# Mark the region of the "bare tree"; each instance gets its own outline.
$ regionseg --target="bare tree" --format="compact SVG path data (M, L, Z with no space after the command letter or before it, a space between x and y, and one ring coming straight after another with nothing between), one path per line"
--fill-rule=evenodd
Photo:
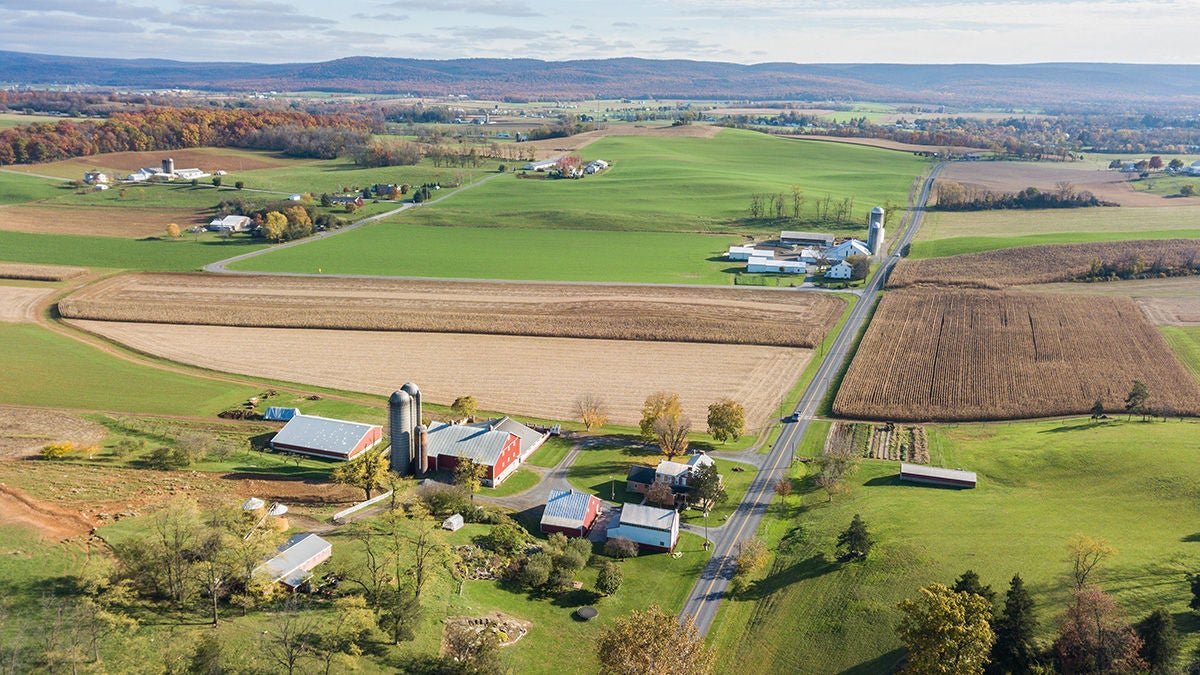
M674 416L664 415L655 421L653 428L655 437L663 454L669 459L685 453L688 447L688 436L691 430L691 420L685 416Z
M594 428L600 427L608 422L607 408L603 400L597 395L589 393L581 396L575 402L575 414L585 426L586 431L590 432Z
M310 648L306 636L312 633L316 623L301 615L298 600L294 597L289 597L284 603L281 611L277 613L275 621L263 645L264 653L290 675L294 675L301 659L308 655Z
M1100 564L1105 560L1115 555L1117 551L1105 540L1092 538L1082 534L1077 534L1067 542L1068 558L1072 566L1072 577L1074 589L1078 592L1087 586L1089 579Z

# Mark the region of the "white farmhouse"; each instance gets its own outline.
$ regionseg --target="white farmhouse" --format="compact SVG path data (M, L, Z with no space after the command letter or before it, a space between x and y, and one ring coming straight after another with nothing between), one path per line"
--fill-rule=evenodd
M849 263L843 261L831 267L826 271L825 276L828 279L848 280L852 278L853 268Z
M673 551L678 539L680 521L678 511L636 504L626 503L621 510L618 527L608 527L607 535L608 539L622 537L638 543L640 547L651 550L668 552Z

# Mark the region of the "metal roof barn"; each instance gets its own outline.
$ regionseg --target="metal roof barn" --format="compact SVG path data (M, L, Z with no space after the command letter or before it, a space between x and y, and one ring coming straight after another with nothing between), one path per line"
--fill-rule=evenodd
M305 533L293 536L276 556L254 570L254 574L266 578L272 583L282 583L294 589L311 576L311 570L331 556L332 544L313 533Z
M971 488L976 487L977 477L975 472L940 468L914 464L902 463L900 477L902 481L932 485Z
M550 434L541 432L506 416L495 420L489 420L481 424L472 425L478 427L484 427L510 433L516 436L520 442L520 459L524 461L539 447L543 444Z
M556 490L550 492L540 523L542 532L562 532L569 535L582 536L591 528L599 512L600 499L593 495L572 490Z
M276 434L270 443L273 449L335 459L351 460L382 440L382 426L331 419L300 414L295 416Z

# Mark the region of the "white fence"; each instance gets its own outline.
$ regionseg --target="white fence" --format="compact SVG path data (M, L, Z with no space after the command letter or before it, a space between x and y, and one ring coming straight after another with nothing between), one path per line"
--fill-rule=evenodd
M332 520L335 522L345 517L358 511L380 502L390 497L394 492L389 490L385 493L379 495L373 498L355 505L337 513L332 516Z

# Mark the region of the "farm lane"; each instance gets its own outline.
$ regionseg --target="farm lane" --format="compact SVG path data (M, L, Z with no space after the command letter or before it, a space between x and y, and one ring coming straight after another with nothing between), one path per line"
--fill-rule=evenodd
M330 230L305 238L243 254L205 265L202 269L208 272L244 275L257 275L262 273L254 272L237 271L227 269L228 264L248 259L267 252L298 245L340 234L403 212L415 206L421 206L412 202L406 202L395 209L362 219L344 227L334 230ZM505 174L493 174L473 183L468 183L445 194L424 204L436 204L463 191L477 186ZM324 276L317 274L294 274L288 273L284 276Z
M681 615L691 617L702 635L706 634L711 626L734 573L737 542L754 535L774 495L773 486L787 471L793 460L797 446L803 437L847 356L856 336L864 326L867 318L889 273L913 238L920 224L935 180L944 163L935 165L910 205L911 217L893 252L883 263L864 289L861 298L838 334L812 382L806 388L795 410L797 422L786 422L780 435L751 484L745 496L723 527L710 532L714 545L713 554L686 600Z

